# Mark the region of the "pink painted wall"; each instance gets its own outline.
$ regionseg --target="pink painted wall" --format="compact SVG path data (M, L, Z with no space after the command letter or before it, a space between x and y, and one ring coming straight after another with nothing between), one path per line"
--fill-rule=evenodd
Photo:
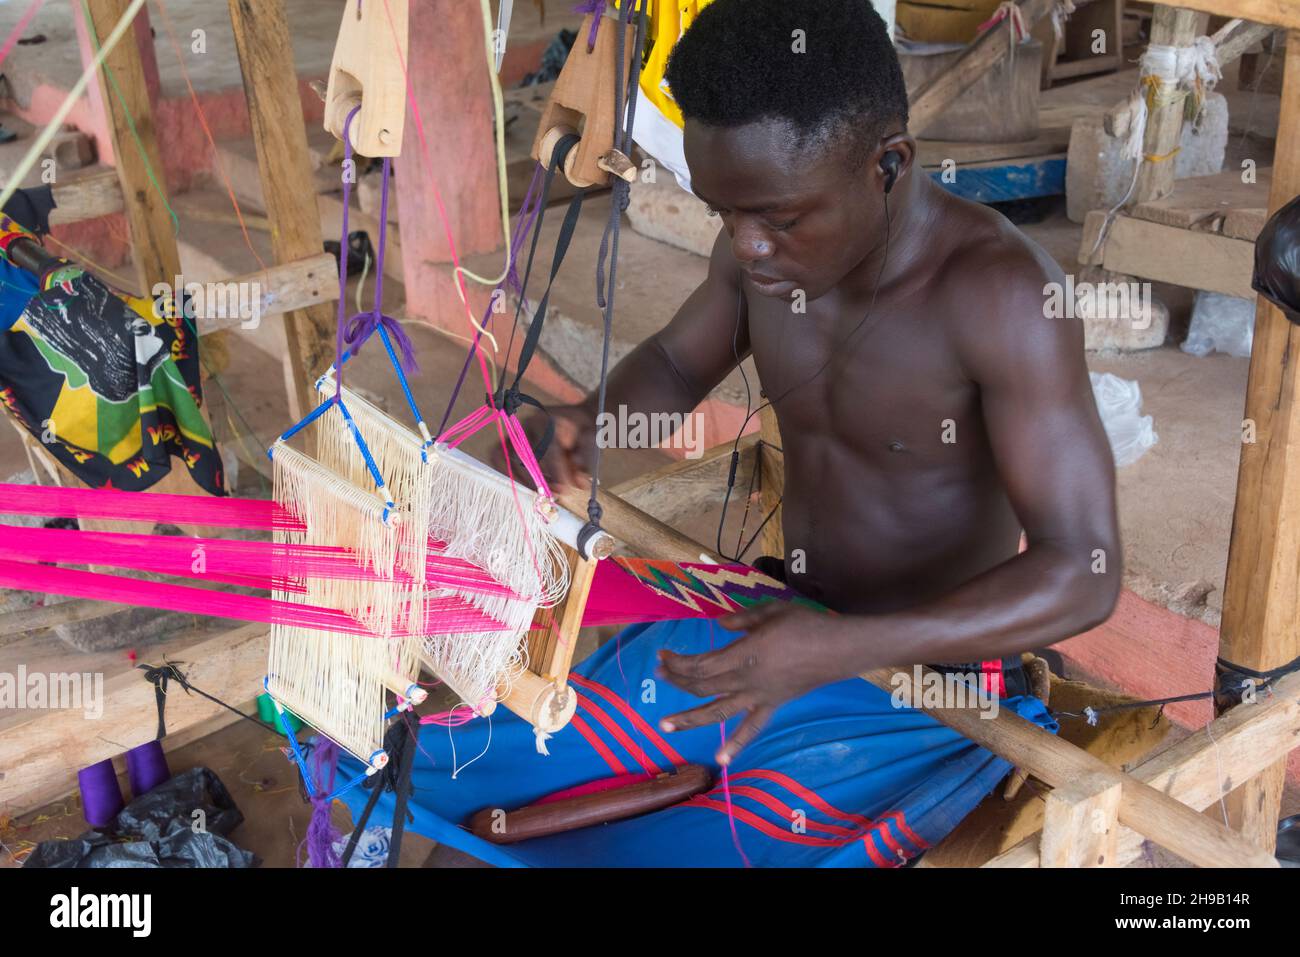
M403 150L395 163L408 313L456 334L472 333L450 267L451 253L439 211L436 193L440 191L452 236L461 258L495 250L503 243L497 183L490 86L483 68L483 27L478 6L456 0L436 0L412 5L410 13L409 79L420 121L408 104ZM480 317L487 303L487 290L471 289L473 313Z

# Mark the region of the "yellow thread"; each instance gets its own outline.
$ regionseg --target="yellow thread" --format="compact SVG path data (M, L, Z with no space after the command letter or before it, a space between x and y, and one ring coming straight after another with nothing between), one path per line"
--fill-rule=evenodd
M1151 154L1144 154L1143 159L1147 162L1156 163L1166 161L1176 155L1181 149L1181 145L1166 153L1161 155Z

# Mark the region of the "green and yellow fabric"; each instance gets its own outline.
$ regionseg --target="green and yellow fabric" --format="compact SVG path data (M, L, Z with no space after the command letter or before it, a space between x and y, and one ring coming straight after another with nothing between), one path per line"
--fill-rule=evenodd
M0 222L0 404L64 466L91 487L143 491L169 473L173 457L180 459L198 486L215 495L225 495L220 454L203 414L197 336L169 298L152 301L115 293L95 277L63 259L37 279L8 260L8 248L15 239L34 237L7 217Z

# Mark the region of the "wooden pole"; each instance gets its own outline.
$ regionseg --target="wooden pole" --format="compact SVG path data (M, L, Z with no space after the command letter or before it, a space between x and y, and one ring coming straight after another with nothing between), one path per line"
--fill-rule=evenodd
M1142 160L1134 193L1134 201L1138 203L1154 201L1168 196L1174 189L1176 155L1180 140L1186 99L1180 96L1167 103L1155 105L1150 111L1145 132ZM1196 36L1201 16L1194 11L1158 4L1154 8L1149 46L1164 45L1176 47L1189 47Z
M1122 792L1122 782L1093 775L1087 775L1050 792L1047 797L1041 844L1041 867L1116 867L1116 842L1119 830L1118 816Z
M148 296L155 283L172 284L180 273L180 261L173 221L169 213L161 160L146 77L133 33L108 54L101 70L101 93L110 118L109 130L130 233L139 294ZM95 0L88 4L91 20L88 26L100 43L130 7L130 0ZM135 134L130 133L133 120Z
M314 257L322 251L322 234L315 193L309 186L312 177L306 133L283 0L228 0L247 101L276 263L283 264ZM325 372L335 357L335 309L322 303L289 312L285 326L287 345L285 360L291 418L298 419L315 406L314 378Z
M1273 669L1300 655L1296 624L1300 617L1300 467L1300 381L1294 356L1300 353L1300 328L1288 322L1279 309L1260 297L1258 304L1245 407L1246 424L1253 423L1255 440L1242 446L1224 597L1219 653L1224 660L1255 670ZM1291 30L1288 39L1269 208L1271 213L1300 192L1300 30ZM1286 762L1281 760L1233 792L1226 801L1231 824L1261 847L1274 848Z

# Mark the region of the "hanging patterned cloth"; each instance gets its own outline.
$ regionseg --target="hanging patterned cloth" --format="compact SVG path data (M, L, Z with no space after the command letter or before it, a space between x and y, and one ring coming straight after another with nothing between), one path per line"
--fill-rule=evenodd
M0 278L4 283L0 304L0 403L56 459L90 487L139 491L151 487L169 472L173 455L182 461L199 487L215 495L225 495L220 455L201 409L198 339L168 299L157 302L118 295L92 275L64 260L56 260L36 279L12 262L9 249L18 240L34 240L34 236L8 217L0 218Z

